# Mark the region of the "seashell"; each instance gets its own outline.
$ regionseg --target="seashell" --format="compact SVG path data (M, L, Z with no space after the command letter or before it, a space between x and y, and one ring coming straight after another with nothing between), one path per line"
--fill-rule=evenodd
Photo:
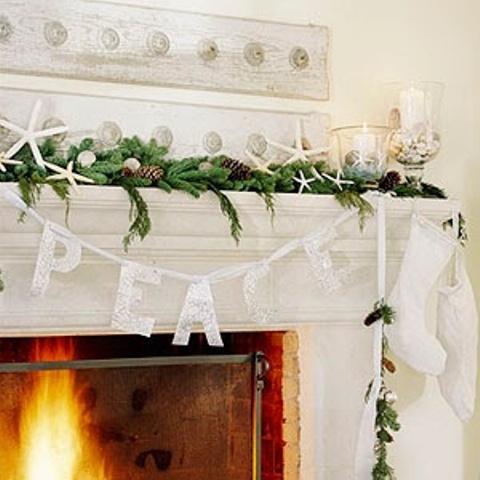
M203 144L205 149L208 153L212 155L217 153L221 150L223 143L221 136L217 132L211 131L204 135Z
M138 159L134 158L135 157L131 157L126 159L123 163L123 168L126 169L130 170L131 172L135 172L140 168L141 164Z
M153 131L151 137L156 141L159 146L163 146L168 148L172 145L173 141L173 133L168 127L164 126L157 126Z
M68 37L68 33L66 29L62 23L58 21L52 21L46 23L44 29L44 37L46 41L50 46L54 47L58 47L62 45L66 42Z
M147 45L149 49L154 55L161 56L165 56L170 48L170 41L167 35L161 31L157 30L150 33L147 40Z
M202 39L197 46L197 52L200 58L206 61L211 61L216 59L219 53L219 49L217 44L214 40L210 39Z
M1 17L0 15L0 42L4 43L8 42L13 33L13 29L12 25L9 20L6 16L2 15Z
M389 113L389 117L388 124L390 128L396 130L400 128L401 126L401 113L399 109L397 108L392 108Z
M399 155L403 148L403 144L400 140L395 138L395 136L393 136L388 144L387 153L387 155L391 158L395 158Z
M290 63L295 70L302 70L308 67L309 63L309 57L308 53L305 48L301 47L294 47L290 53L289 59Z
M265 59L265 52L263 46L259 43L255 42L251 42L246 45L244 49L244 58L249 65L254 66L258 66L262 64Z
M77 160L83 168L88 168L95 163L96 159L96 156L94 152L90 150L85 150L81 152L80 152L78 156L77 155Z
M264 136L258 133L250 134L247 140L247 150L255 155L262 156L266 152L267 148L267 142Z
M345 155L345 165L349 166L353 166L359 164L357 163L361 162L361 158L360 153L356 150L352 150Z
M100 40L106 50L112 51L117 49L120 43L120 39L119 35L115 29L111 28L105 28L101 34Z
M64 127L65 123L61 120L57 118L53 117L52 117L48 119L43 123L43 129L48 129L57 127L61 126ZM53 135L50 137L56 144L60 143L66 138L67 134L66 130L65 132Z
M211 163L208 161L204 161L199 164L199 170L203 171L207 171L212 169L213 167L212 163Z
M122 132L119 126L115 122L109 121L104 121L100 126L97 131L98 139L103 146L107 148L112 148L119 143L122 137Z

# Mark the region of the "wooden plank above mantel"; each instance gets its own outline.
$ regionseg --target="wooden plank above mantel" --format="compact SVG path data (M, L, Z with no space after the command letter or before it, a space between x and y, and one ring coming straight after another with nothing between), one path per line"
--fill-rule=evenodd
M139 6L78 0L38 0L27 2L22 0L3 2L0 14L0 52L3 72L10 73L100 81L219 91L304 99L326 100L329 96L327 65L329 38L328 28L324 26L297 25L179 12Z

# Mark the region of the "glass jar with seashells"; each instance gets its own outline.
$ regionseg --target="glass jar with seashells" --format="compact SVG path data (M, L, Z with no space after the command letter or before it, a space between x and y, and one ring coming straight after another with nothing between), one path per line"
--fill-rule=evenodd
M403 165L406 178L420 188L424 172L425 164L435 158L440 148L439 115L443 87L443 83L430 81L412 82L392 82L384 85L385 94L388 110L389 125L392 130L389 141L388 150L388 157Z
M387 157L388 135L390 131L389 127L376 125L368 125L364 123L363 125L356 125L334 128L332 131L335 137L340 160L340 165L344 173L364 178L365 180L374 182L381 178L387 167Z

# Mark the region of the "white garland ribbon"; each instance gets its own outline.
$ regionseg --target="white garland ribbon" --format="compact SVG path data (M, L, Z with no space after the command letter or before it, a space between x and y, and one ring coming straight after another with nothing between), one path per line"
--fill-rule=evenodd
M150 336L152 332L155 320L150 317L135 315L130 310L138 307L142 299L142 290L134 285L135 281L139 281L151 284L160 285L162 278L161 270L154 268L144 266L134 262L125 261L122 265L114 312L112 318L111 326L130 333L139 334L145 336Z
M177 326L172 344L177 345L188 345L192 326L196 321L202 323L209 346L223 346L223 343L218 326L210 284L206 278L202 278L191 284L188 290L186 297Z
M200 282L198 276L158 267L154 269L156 275L188 282L190 286L177 327L176 340L182 344L188 343L189 334L193 321L201 321L210 338L209 342L214 345L222 345L213 303L210 285L220 282L237 278L243 275L247 277L244 281L244 294L247 305L247 311L251 316L252 321L268 322L273 321L275 312L264 309L257 304L254 296L257 283L264 275L264 270L257 270L259 265L263 265L267 270L270 264L283 258L298 249L331 231L355 214L352 210L344 211L327 226L323 225L304 237L292 240L281 246L268 257L259 261L223 267L203 276ZM152 324L151 320L130 317L131 313L127 314L133 306L135 296L140 294L127 279L131 276L131 272L121 278L112 322L112 326L125 330L148 336L151 332ZM57 240L71 243L71 248L86 249L113 262L123 265L128 264L124 259L101 249L81 239L65 228L55 225L54 230L58 235ZM22 211L42 225L48 222L34 210L26 205L18 195L0 184L0 194L14 207ZM204 312L200 320L192 317L192 313L198 307ZM130 261L139 272L147 268ZM39 278L46 275L39 272ZM127 268L128 272L133 266ZM40 291L40 286L35 288Z
M373 380L370 389L368 398L361 421L356 451L354 476L355 480L371 480L375 457L376 430L377 400L379 396L382 385L382 359L383 337L383 322L379 321L374 323L373 327L374 331L373 354ZM379 299L384 299L385 295L386 281L386 225L385 202L384 195L380 194L376 196L377 200L377 294Z
M70 272L80 264L82 250L81 246L76 237L68 230L51 222L45 221L44 227L39 249L36 266L32 283L31 292L32 296L42 296L48 288L50 277L50 273L53 271L64 273ZM56 258L54 255L57 242L63 244L65 248L65 253L63 257Z

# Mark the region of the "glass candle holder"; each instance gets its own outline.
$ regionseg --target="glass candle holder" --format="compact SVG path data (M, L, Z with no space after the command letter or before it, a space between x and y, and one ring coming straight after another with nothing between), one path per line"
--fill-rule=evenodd
M385 91L388 109L389 123L392 130L388 148L388 154L389 158L398 162L403 165L406 178L420 188L424 172L425 164L435 158L440 148L439 119L440 104L443 91L443 84L436 82L394 82L385 85Z
M387 157L388 137L390 130L387 126L363 125L340 127L331 130L336 137L339 150L340 164L343 172L350 175L359 176L368 180L378 180L383 174L387 166Z

